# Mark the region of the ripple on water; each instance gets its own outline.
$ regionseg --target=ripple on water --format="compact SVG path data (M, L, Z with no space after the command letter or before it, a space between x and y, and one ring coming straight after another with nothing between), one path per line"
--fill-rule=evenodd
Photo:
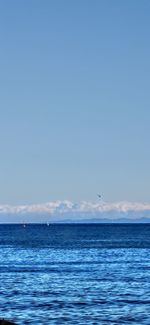
M22 233L23 238L19 237L19 227L11 228L11 233L13 238L9 238L10 228L1 228L0 263L0 317L14 320L19 324L69 324L71 325L76 324L131 324L150 325L150 292L149 288L150 278L150 253L149 249L150 227L136 228L119 226L111 227L95 225L95 227L75 225L75 228L65 225L51 227L37 226L31 226ZM144 244L142 248L142 235Z

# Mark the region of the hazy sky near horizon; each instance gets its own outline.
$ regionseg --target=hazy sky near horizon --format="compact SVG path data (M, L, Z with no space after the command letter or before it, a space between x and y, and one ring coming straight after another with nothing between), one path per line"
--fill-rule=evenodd
M44 202L60 199L67 199L75 201L86 200L95 200L97 192L102 193L105 201L150 201L150 152L149 148L150 130L150 38L149 34L150 26L150 2L146 0L128 0L124 1L114 0L78 0L74 1L66 0L29 0L25 1L13 0L2 0L0 4L0 121L0 203L21 204Z

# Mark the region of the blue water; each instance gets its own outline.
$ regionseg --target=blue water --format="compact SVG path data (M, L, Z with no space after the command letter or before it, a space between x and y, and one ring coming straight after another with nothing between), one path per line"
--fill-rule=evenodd
M76 224L71 225L57 224L48 225L27 225L24 229L23 225L0 225L0 318L6 318L14 321L18 324L60 324L91 324L116 324L145 324L150 325L150 224L122 225L111 225L100 224L86 225Z

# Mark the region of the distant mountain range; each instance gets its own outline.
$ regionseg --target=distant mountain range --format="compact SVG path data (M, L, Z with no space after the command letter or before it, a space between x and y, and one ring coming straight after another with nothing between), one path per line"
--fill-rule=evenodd
M108 219L110 218L103 219L105 218L101 219L96 218L90 219L81 219L83 220L79 219L75 220L67 219L55 221L57 223L73 223L71 224L80 223L90 223L88 224L97 223L117 223L115 224L122 223L150 223L150 218L146 218L142 217L144 218L134 219L125 218L113 219Z
M77 204L67 200L65 201L53 201L43 204L21 205L16 206L8 205L0 205L0 223L45 223L47 222L52 223L56 222L63 223L150 223L150 204L146 203L117 202L113 203L105 202L87 202L83 201Z
M109 214L105 217L101 215L91 217L89 213L87 216L81 214L81 215L77 214L76 216L74 215L68 214L64 214L60 216L59 214L53 215L50 216L48 213L41 214L41 213L32 213L19 214L21 213L13 214L5 214L1 213L0 216L0 223L53 223L150 223L150 217L144 217L135 216L131 216L127 217L124 215L118 216L117 213L114 219L111 215L109 218Z

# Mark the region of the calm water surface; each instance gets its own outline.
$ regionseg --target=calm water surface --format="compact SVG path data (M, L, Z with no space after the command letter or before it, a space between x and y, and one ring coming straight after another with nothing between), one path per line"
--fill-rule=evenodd
M102 224L84 225L51 224L49 225L27 225L24 229L23 225L0 225L0 317L13 320L20 324L53 324L91 324L106 324L131 324L150 325L150 225L146 224L128 225L106 225Z

